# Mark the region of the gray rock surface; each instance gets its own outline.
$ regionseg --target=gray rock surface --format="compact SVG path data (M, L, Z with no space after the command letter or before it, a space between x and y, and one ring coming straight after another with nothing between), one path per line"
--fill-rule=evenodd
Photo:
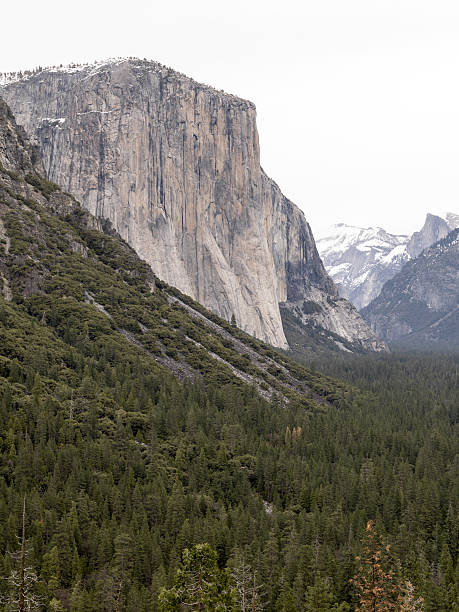
M407 251L411 258L414 258L421 254L424 249L429 247L440 240L446 237L453 227L450 228L448 222L437 215L427 214L427 216L423 227L420 231L413 234L407 246ZM453 223L453 217L457 215L450 214L451 223Z
M459 229L455 229L434 245L426 249L416 258L408 262L396 276L385 284L379 296L362 310L362 314L380 337L392 343L430 348L437 347L458 349L459 345Z
M319 257L311 231L301 211L287 199L261 169L255 107L251 102L214 90L157 63L137 60L120 60L97 65L50 69L6 80L2 92L18 120L36 140L41 151L49 178L76 196L92 214L109 219L114 227L161 278L229 320L233 314L242 329L278 347L287 348L278 303L293 309L303 300L317 300L322 304L321 325L372 351L379 342L353 307L341 300Z
M25 174L31 172L45 172L39 155L38 149L32 145L25 131L21 126L17 126L13 115L7 104L0 97L0 165L9 172Z

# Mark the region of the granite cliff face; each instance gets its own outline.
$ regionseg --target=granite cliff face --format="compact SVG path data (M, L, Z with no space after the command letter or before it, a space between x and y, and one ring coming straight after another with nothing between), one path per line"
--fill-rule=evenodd
M418 232L413 233L407 246L407 251L411 258L415 258L422 253L423 250L429 247L447 236L451 229L455 227L450 228L448 222L437 215L427 214L423 228ZM450 217L456 216L450 213Z
M77 396L81 361L88 357L88 350L100 355L100 347L106 347L118 368L136 361L148 374L150 382L160 376L171 382L168 372L180 380L201 380L209 384L230 385L244 389L248 385L269 401L274 395L283 407L292 401L308 410L330 405L343 395L344 385L301 367L277 351L241 331L155 277L151 269L105 221L97 219L84 210L75 199L39 174L42 166L23 129L18 126L6 104L0 99L0 387L4 392L4 384L15 366L20 378L24 375L23 365L34 361L47 376L46 388L52 393L56 390L55 401L67 415L62 385L77 385L72 398ZM96 430L113 433L109 422L120 415L110 402L110 412L99 413ZM70 418L73 422L87 422L87 413L81 404L71 401ZM110 381L106 377L104 389L97 387L101 399L106 402ZM118 380L115 375L111 380L114 386ZM26 385L15 385L22 388L27 393Z
M454 213L448 212L446 212L444 218L448 225L449 230L451 231L459 227L459 215Z
M200 84L159 64L137 60L121 60L98 65L46 70L6 79L1 93L10 105L17 119L37 141L49 178L76 196L92 214L109 219L114 227L161 278L229 320L234 315L239 326L251 334L282 348L288 347L282 325L279 303L295 312L305 299L321 303L320 326L344 337L364 349L377 350L383 347L352 306L340 298L319 257L310 228L300 210L283 196L276 184L263 173L260 162L255 106L251 103Z
M455 229L434 245L426 249L416 258L408 262L396 276L385 284L379 296L363 309L362 314L380 336L389 342L406 345L415 345L429 347L438 346L457 349L459 345L459 229Z

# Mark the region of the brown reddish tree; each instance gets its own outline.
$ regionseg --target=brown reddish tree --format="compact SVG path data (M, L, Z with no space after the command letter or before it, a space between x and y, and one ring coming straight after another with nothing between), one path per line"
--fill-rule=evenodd
M358 602L355 612L382 612L399 611L400 607L399 603L401 594L400 584L397 579L393 561L390 552L390 546L384 543L383 539L377 532L374 525L374 521L368 521L363 542L363 549L361 554L357 559L360 564L358 572L351 581L357 594Z

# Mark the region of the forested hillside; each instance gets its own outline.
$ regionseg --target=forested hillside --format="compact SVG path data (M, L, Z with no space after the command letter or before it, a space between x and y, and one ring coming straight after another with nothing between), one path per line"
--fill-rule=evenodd
M170 584L184 548L206 541L217 551L219 567L245 562L254 569L266 610L313 610L318 597L330 602L356 604L350 579L357 573L361 539L366 520L373 517L401 563L401 572L415 584L427 610L454 610L458 531L457 508L458 493L457 436L454 427L457 405L457 361L413 362L393 363L390 358L377 368L360 364L361 379L373 380L374 393L356 398L346 409L330 405L324 411L306 411L301 407L281 408L276 400L268 402L249 389L200 383L180 383L167 374L155 371L143 356L113 342L88 342L83 334L68 343L30 316L3 302L1 308L3 360L1 387L2 458L0 543L2 554L2 572L5 579L18 562L9 554L19 549L23 495L27 494L28 565L40 576L39 590L46 601L56 596L72 610L115 610L119 596L124 610L155 610L159 587ZM49 375L43 368L45 354L49 360Z
M183 598L198 593L200 603L187 609L294 611L355 610L363 599L372 546L382 550L381 596L392 606L391 584L413 584L413 599L424 598L424 610L439 612L457 609L457 565L458 537L457 358L387 357L360 361L299 365L207 312L201 306L154 278L148 266L114 233L100 225L69 196L39 176L24 136L17 132L17 166L0 167L0 520L0 605L5 610L18 610L22 536L24 532L26 598L30 609L79 612L181 610ZM12 159L6 147L0 147L0 159ZM202 577L209 590L199 595ZM7 131L14 124L6 112ZM331 378L318 373L327 367Z

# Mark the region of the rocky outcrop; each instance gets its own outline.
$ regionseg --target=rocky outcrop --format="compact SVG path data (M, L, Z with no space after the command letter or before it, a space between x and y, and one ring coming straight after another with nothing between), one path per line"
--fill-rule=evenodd
M308 344L316 345L319 336L325 336L333 342L327 345L342 348L343 344L334 336L339 336L353 350L385 351L387 346L377 338L350 302L340 297L336 286L325 270L316 248L314 239L309 225L305 221L303 213L283 195L277 185L262 172L264 193L263 200L268 206L268 218L272 220L268 227L269 246L273 255L278 285L277 295L285 330L285 310L290 312L289 322L294 318L297 324L308 337Z
M337 293L320 260L310 228L300 210L284 197L277 186L261 171L255 107L252 103L202 85L157 63L135 60L122 60L99 65L46 70L8 80L2 91L20 123L35 137L43 156L48 176L76 196L92 214L109 219L115 228L151 267L158 276L229 320L234 315L239 326L250 333L279 347L287 348L278 303L288 306L304 299L319 299L324 306L323 325L339 328L362 347L372 349L375 338L367 327L363 338L357 328L366 327L355 310L336 301Z
M25 131L21 126L17 126L13 115L5 101L0 98L0 165L6 170L10 172L24 174L37 171L44 172L39 153L37 148L31 144Z
M438 216L430 214L427 214L423 228L419 232L415 232L408 243L407 247L407 251L411 258L415 258L422 253L424 249L429 247L447 236L450 231L451 231L447 221ZM453 223L453 215L450 213L451 221Z
M458 349L459 343L459 229L455 229L442 240L425 250L416 258L408 262L396 276L385 284L379 296L361 312L379 336L390 342L398 344L423 346L429 348L436 346Z

